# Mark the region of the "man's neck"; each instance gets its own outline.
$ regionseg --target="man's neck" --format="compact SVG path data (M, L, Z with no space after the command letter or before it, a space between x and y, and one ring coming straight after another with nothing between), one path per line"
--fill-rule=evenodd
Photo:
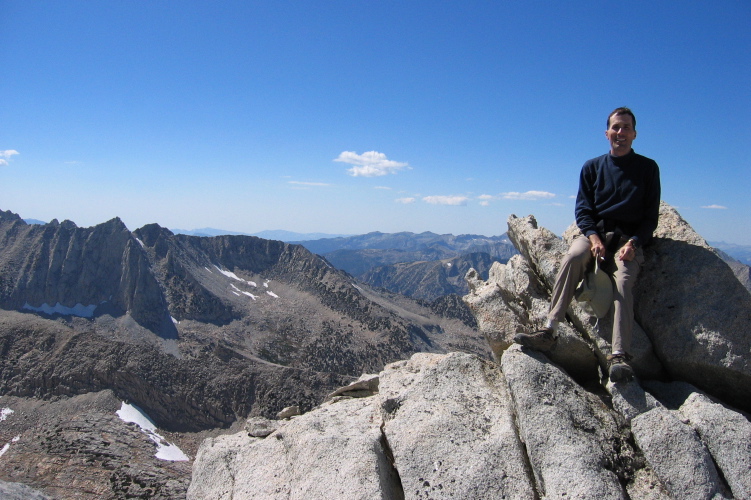
M633 149L628 149L630 150L624 153L618 154L611 149L610 154L612 156L617 158L624 157L632 153L633 151Z

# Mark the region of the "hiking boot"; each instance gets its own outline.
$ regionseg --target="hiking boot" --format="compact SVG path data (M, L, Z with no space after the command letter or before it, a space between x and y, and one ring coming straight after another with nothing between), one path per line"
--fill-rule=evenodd
M545 328L529 334L521 333L515 335L513 341L521 345L539 351L549 351L554 347L557 341L557 337L554 336L552 329Z
M607 356L609 377L610 381L614 383L623 382L632 379L634 375L633 371L627 362L630 358L630 356L626 354L612 354Z

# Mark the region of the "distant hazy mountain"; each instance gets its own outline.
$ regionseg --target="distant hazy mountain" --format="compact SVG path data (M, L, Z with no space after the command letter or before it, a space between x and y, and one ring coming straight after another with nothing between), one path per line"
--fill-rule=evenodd
M179 229L170 229L175 234L183 234L197 236L210 236L234 235L255 236L264 239L287 242L294 242L347 236L349 235L321 233L300 233L283 230L266 230L251 234L207 227L203 228L189 230Z
M724 252L740 262L751 266L751 246L745 245L738 245L730 243L720 242L707 242L713 247Z
M329 238L345 237L351 235L320 233L300 233L282 230L266 230L257 233L253 233L253 235L261 238L281 241L286 242L296 242Z
M446 248L452 251L464 251L484 245L500 243L510 243L506 236L487 236L466 234L457 236L450 234L438 234L430 232L417 233L407 232L391 233L371 232L363 235L347 236L321 239L313 241L306 241L302 244L312 252L322 255L338 250L385 249L412 250L423 250L429 248Z
M360 281L414 298L433 301L448 295L463 296L470 292L465 277L471 267L486 279L490 268L499 259L491 257L488 253L479 252L466 254L449 259L418 262L406 262L376 267L358 276Z
M518 252L505 235L497 236L436 234L431 232L415 233L408 232L392 233L373 232L363 235L298 242L311 251L325 257L332 265L349 273L366 283L415 298L433 300L445 295L465 295L468 289L463 276L471 266L485 278L492 263L496 261L504 263Z

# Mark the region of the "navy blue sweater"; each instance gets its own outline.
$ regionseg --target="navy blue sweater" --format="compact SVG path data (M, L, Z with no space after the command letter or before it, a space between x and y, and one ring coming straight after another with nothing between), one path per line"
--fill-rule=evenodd
M577 225L586 237L597 232L602 238L605 231L618 231L627 238L633 237L639 245L648 244L658 223L661 190L659 168L655 161L636 153L632 150L629 154L618 157L607 154L587 161L582 168L575 212Z

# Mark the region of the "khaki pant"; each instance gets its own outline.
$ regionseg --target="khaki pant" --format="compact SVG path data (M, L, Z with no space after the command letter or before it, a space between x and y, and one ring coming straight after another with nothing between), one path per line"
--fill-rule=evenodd
M614 292L614 309L612 343L611 353L628 353L630 349L634 322L632 290L644 259L642 249L638 248L635 257L632 261L622 261L617 258L618 249L613 256L609 252L605 259L609 265L603 266L607 269L612 269L613 262L616 270L611 274L615 283ZM590 242L585 236L580 235L575 238L563 260L553 289L548 319L560 322L564 320L567 309L574 296L575 290L578 284L583 278L593 258L590 249Z

